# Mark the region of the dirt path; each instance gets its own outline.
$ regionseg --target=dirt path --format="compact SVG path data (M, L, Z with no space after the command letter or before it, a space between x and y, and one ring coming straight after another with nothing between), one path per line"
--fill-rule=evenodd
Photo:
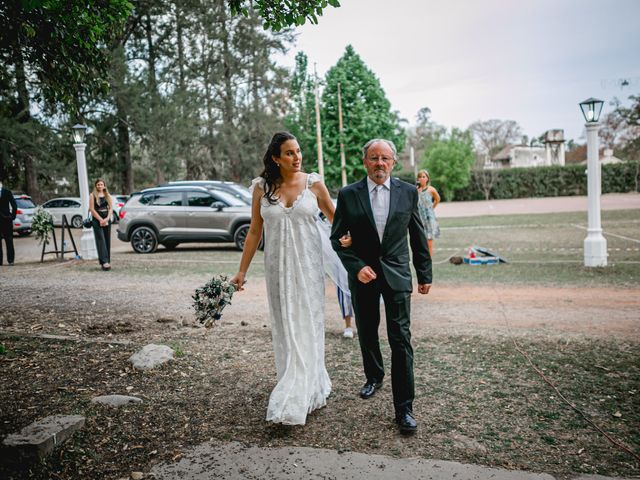
M191 324L194 318L191 302L192 292L203 283L199 276L187 276L154 282L151 289L147 284L151 279L129 274L111 272L109 285L101 282L101 272L87 271L71 264L50 263L44 267L17 266L12 270L11 288L0 285L3 308L0 312L0 326L12 330L28 331L35 328L42 333L63 334L73 331L86 335L121 335L125 338L166 333L166 327L160 319L179 324ZM412 330L415 338L455 334L490 336L496 335L617 337L622 338L640 338L640 288L596 288L520 286L491 286L438 284L428 296L413 295ZM230 328L242 328L241 323L260 327L269 324L265 278L252 276L246 290L234 298L234 303L225 310L224 317ZM334 285L327 281L326 295L327 335L340 335L342 326ZM52 298L65 299L52 305ZM95 299L93 304L87 304L86 298Z

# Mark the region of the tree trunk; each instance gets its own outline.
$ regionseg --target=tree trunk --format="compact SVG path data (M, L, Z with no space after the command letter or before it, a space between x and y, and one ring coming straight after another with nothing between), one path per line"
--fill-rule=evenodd
M31 121L29 95L26 80L25 67L22 52L18 46L15 51L15 57L16 61L15 66L16 84L18 96L17 113L15 117L20 124L25 124ZM42 200L37 180L37 173L36 166L31 156L27 154L22 157L25 174L24 190L33 198L36 203L40 203Z
M216 179L219 173L216 164L216 150L214 146L215 142L214 125L215 119L213 113L211 83L209 67L209 63L205 62L206 68L204 75L204 80L205 98L207 117L206 128L207 126L207 145L211 162L211 167L207 173L207 177L211 176L210 178ZM206 58L206 52L206 47L203 47L203 53Z
M145 14L145 31L147 43L148 55L148 90L151 97L151 101L149 114L152 118L159 105L159 94L157 86L156 64L157 58L156 50L153 39L153 22L148 9ZM163 161L161 154L157 151L157 138L154 138L154 134L151 134L149 139L151 143L149 149L154 158L154 162L156 175L157 184L161 184L165 182L165 177Z
M186 101L185 64L184 53L184 16L179 1L175 3L176 12L176 28L177 58L179 79L178 86L181 100L180 113L182 119L185 119L186 115L184 102ZM181 137L179 155L183 157L186 174L186 179L194 179L198 176L196 161L193 156L188 153L188 145L184 138Z
M134 190L133 168L131 159L129 130L126 118L126 111L122 101L116 100L118 118L117 123L117 140L118 162L121 168L123 189L122 193L126 195L131 194Z
M121 174L122 188L122 194L131 194L134 190L133 169L130 148L130 139L128 121L128 102L124 92L125 82L125 52L123 46L117 46L114 52L114 61L115 65L112 69L112 79L111 88L113 95L116 111L117 151L118 165Z
M235 149L233 143L235 107L235 93L232 82L233 76L233 59L230 44L230 40L228 20L226 9L223 1L221 21L222 53L223 93L222 124L220 133L222 138L220 144L223 155L218 155L218 159L226 163L224 170L231 171L232 177L236 178L235 171L236 164L233 160L233 153Z

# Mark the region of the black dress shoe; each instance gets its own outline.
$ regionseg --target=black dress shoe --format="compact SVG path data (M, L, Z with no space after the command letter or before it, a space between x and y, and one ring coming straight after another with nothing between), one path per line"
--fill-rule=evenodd
M382 382L367 382L362 388L360 391L360 397L364 399L370 398L370 397L374 395L375 391L382 387Z
M413 434L417 429L417 423L411 412L406 411L401 413L396 413L396 421L402 434Z

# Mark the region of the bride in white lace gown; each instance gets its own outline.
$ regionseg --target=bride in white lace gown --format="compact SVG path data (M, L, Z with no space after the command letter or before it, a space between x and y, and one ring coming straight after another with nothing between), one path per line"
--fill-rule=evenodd
M316 221L320 208L329 221L333 220L334 208L327 190L318 174L301 172L301 152L295 137L287 133L276 133L264 157L265 170L252 184L253 196L251 225L245 243L239 271L230 281L241 287L244 283L247 270L259 244L263 229L265 233L265 275L272 328L272 336L278 382L270 396L266 420L291 425L305 425L307 414L326 405L326 400L331 391L331 383L325 367L324 352L324 291L325 287L321 240Z

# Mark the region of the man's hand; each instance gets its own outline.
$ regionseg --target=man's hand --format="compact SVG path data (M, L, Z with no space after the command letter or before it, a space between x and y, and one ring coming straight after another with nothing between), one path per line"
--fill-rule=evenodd
M365 266L358 272L357 277L360 282L364 284L366 284L373 280L374 280L378 277L371 267L367 266Z
M428 294L430 290L431 286L431 284L419 284L418 287L418 292L421 294Z

